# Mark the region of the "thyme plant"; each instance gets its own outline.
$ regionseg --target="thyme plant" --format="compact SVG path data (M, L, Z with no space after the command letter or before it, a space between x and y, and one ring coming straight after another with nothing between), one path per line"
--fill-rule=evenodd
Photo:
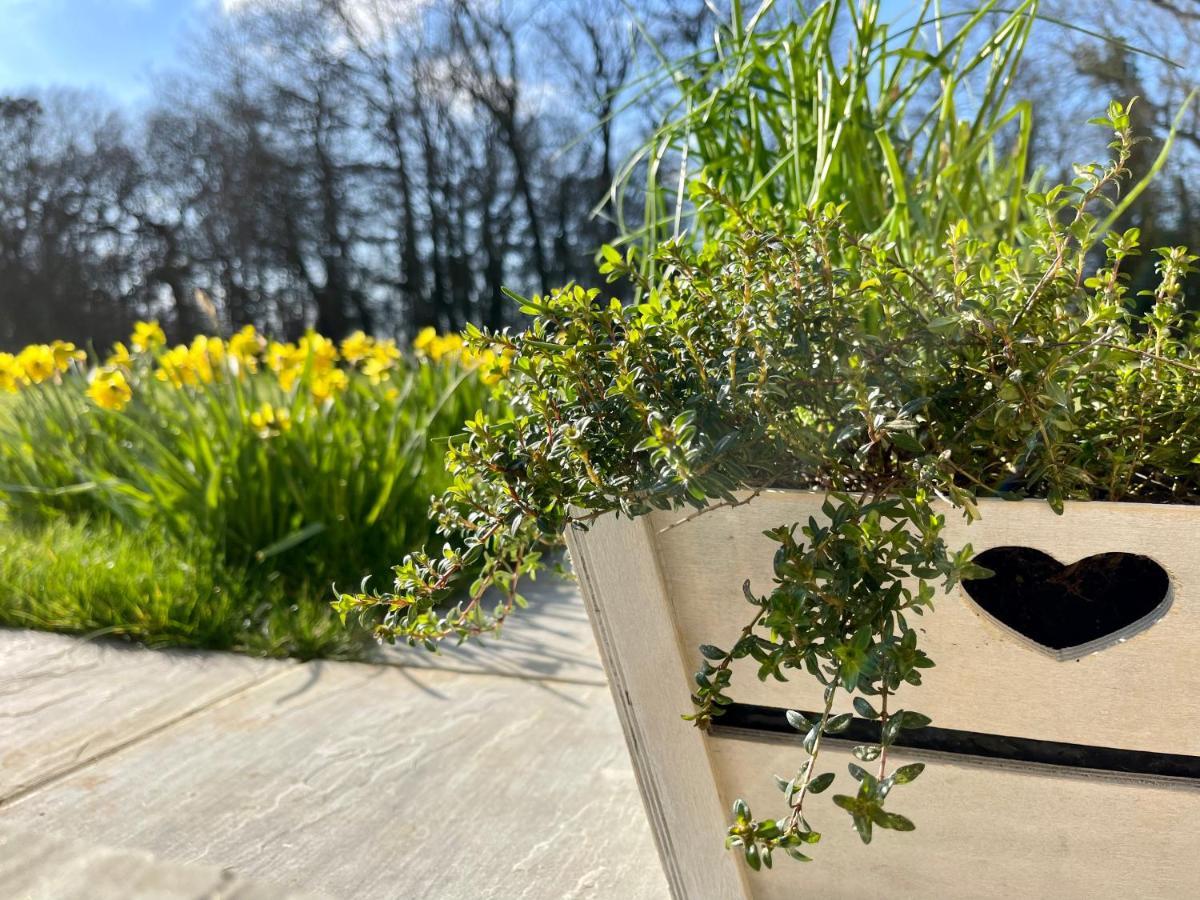
M799 859L820 834L808 823L814 797L829 789L836 775L821 768L823 739L846 729L851 716L831 714L839 691L850 695L857 714L880 723L880 742L856 747L851 790L832 796L866 842L875 829L912 830L913 823L887 805L893 789L918 777L921 764L890 768L889 749L901 731L930 721L904 704L929 665L913 622L960 579L983 576L969 547L946 546L937 499L974 518L978 496L1041 497L1061 512L1067 498L1184 503L1200 502L1200 337L1182 304L1181 281L1198 259L1180 247L1159 250L1159 279L1148 315L1135 315L1122 267L1139 250L1136 230L1110 234L1096 212L1115 202L1132 144L1127 106L1113 105L1103 123L1115 133L1110 162L1080 167L1075 182L1026 198L1036 212L1022 246L974 236L968 220L950 227L943 255L912 262L887 238L855 231L834 203L795 212L747 211L712 188L700 187L706 202L724 204L730 224L722 236L698 249L676 240L655 251L662 281L640 283L642 302L625 306L573 285L520 303L532 321L523 333L469 331L471 345L511 357L501 417L476 416L446 455L455 482L432 506L446 543L440 554L414 553L397 567L393 592L339 595L340 612L385 608L379 638L427 644L497 631L520 601L519 579L537 570L544 542L607 513L634 517L656 509L709 509L748 502L769 486L824 492L824 520L781 524L765 533L776 545L773 589L761 595L745 585L746 625L732 647L701 646L691 721L706 728L730 701L733 659L753 658L760 678L812 677L825 686L825 709L812 719L793 711L788 720L804 736L797 772L778 780L784 798L779 816L758 818L739 800L728 839L754 868L770 864L777 849ZM641 279L641 261L608 248L602 266L609 276ZM464 571L479 572L460 603L444 606Z

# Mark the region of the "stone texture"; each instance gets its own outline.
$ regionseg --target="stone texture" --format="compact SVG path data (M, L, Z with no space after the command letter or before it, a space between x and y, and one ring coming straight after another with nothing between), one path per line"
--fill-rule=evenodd
M545 572L538 579L523 586L522 593L529 607L518 611L506 625L502 638L471 642L458 647L448 646L435 654L405 645L380 647L376 658L379 662L448 671L477 672L598 685L607 684L584 606L580 600L576 584Z
M251 882L230 871L211 866L189 866L164 862L147 853L122 850L0 826L0 895L8 900L127 900L134 897L161 900L299 900L306 897L315 899L317 895L299 893L260 882Z
M147 850L178 863L230 866L243 875L346 898L437 898L443 900L598 898L664 898L667 893L607 687L346 663L311 663L287 669L280 675L126 747L0 809L0 824Z
M232 654L173 651L153 652L105 639L92 641L31 631L0 630L0 812L5 802L38 785L153 732L290 667L288 663L262 661Z

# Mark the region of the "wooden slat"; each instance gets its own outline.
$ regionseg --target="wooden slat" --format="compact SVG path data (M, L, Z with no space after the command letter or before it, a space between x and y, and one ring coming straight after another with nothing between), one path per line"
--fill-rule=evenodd
M959 590L940 598L933 613L925 616L921 644L938 665L926 673L923 687L902 689L898 702L926 713L941 727L1117 748L1200 755L1200 729L1196 729L1194 705L1174 699L1200 696L1200 669L1195 660L1200 641L1200 552L1200 508L1116 503L1068 503L1065 515L1056 516L1043 501L984 501L982 521L969 526L950 509L945 537L953 548L969 541L977 552L994 546L1017 545L1041 549L1066 564L1100 552L1119 551L1149 555L1167 569L1172 585L1171 605L1164 617L1141 634L1078 660L1060 661L1030 647L980 613ZM773 490L740 507L718 509L663 532L679 515L657 512L650 519L688 670L699 666L698 644L729 646L752 613L740 594L747 576L758 594L771 590L773 543L761 533L777 525L822 518L818 494ZM752 662L740 661L730 694L740 702L796 708L818 708L821 687L801 672L788 684L758 682ZM843 697L838 710L851 710Z
M717 791L704 735L679 717L690 709L691 666L680 645L647 518L630 522L607 517L596 522L589 532L568 534L572 559L596 634L654 835L673 896L679 900L741 900L749 897L744 872L722 846L728 816Z
M749 874L754 900L897 898L1054 898L1058 900L1189 900L1200 895L1200 867L1195 866L1196 822L1200 814L1200 790L1146 779L1097 777L1053 769L990 764L982 766L940 755L893 751L893 764L924 760L929 766L914 784L898 787L888 798L888 809L910 817L917 829L909 834L876 830L871 844L865 847L850 827L850 817L829 800L837 793L852 793L855 786L845 767L852 759L843 745L826 745L818 769L837 773L832 788L805 803L806 818L823 838L806 850L813 862L798 864L779 854L773 870ZM781 816L787 810L770 774L790 777L804 755L798 741L748 740L716 737L709 739L723 801L745 798L758 818Z

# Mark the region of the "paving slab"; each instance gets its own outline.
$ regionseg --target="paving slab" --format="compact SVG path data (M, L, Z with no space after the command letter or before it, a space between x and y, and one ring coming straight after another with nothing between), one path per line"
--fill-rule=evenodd
M43 783L183 718L291 667L290 663L254 659L234 654L185 651L151 651L110 640L88 640L33 631L0 629L0 806Z
M0 895L8 900L127 900L132 897L160 900L319 900L318 896L245 879L230 870L212 866L182 865L158 860L148 853L87 844L81 841L22 831L0 826Z
M404 645L380 647L372 659L383 663L460 672L480 672L588 684L602 685L607 683L588 618L574 581L545 571L536 580L523 583L521 592L529 604L526 609L516 611L506 624L501 637L469 642L457 647L447 645L436 654L421 648Z
M440 900L581 900L586 897L649 900L668 896L607 687L390 666L317 662L297 666L192 715L0 807L0 825L145 850L178 863L231 867L243 875L344 898L436 898Z

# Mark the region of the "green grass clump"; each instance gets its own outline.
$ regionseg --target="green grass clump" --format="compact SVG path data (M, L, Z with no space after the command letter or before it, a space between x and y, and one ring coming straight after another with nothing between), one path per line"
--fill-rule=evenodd
M1024 192L1029 181L1030 103L1010 98L1014 77L1038 13L1038 0L1004 4L988 0L968 10L946 12L933 0L915 3L895 21L886 20L880 0L830 0L814 5L768 0L747 18L745 4L733 2L729 20L717 29L711 46L674 60L662 55L662 71L646 88L647 94L668 85L672 100L660 114L658 127L621 169L612 193L624 239L645 249L647 266L660 243L685 231L699 243L734 226L712 188L744 210L782 209L798 227L806 209L829 203L844 204L841 215L850 228L896 241L896 252L909 260L941 247L950 224L968 218L977 235L1018 241L1027 213ZM626 214L623 198L641 198L641 222ZM711 190L688 197L687 187L700 184Z
M315 584L311 590L285 591L281 582L228 568L212 549L198 542L187 547L158 530L129 531L112 523L60 520L34 524L0 523L0 625L90 635L120 635L157 647L181 646L250 652L257 655L349 658L359 656L365 645L365 632L347 630L330 611L325 590Z

